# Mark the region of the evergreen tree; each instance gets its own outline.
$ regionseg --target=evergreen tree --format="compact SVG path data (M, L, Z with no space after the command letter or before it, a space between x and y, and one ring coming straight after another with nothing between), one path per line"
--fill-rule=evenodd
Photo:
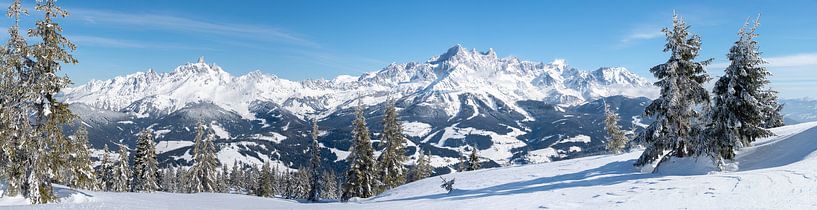
M466 157L464 154L464 151L461 149L459 149L459 155L458 162L459 160L457 172L462 172L467 170Z
M413 169L413 173L411 173L411 182L423 179L428 177L432 175L433 168L430 164L429 156L426 155L422 152L421 151L417 161L417 163Z
M309 196L309 192L311 188L310 183L311 185L310 179L311 181L311 174L308 169L304 167L300 167L296 173L295 174L295 197L299 199L307 199Z
M323 173L321 178L323 183L321 191L321 197L327 199L338 199L339 191L338 183L337 178L334 171L330 170Z
M652 163L657 160L659 164L664 160L672 156L681 157L695 155L697 138L700 132L697 125L700 116L699 109L708 107L709 95L702 85L710 79L704 68L712 59L701 62L693 61L698 55L701 44L699 36L688 33L689 28L681 17L673 15L673 29L662 29L668 39L664 51L670 52L671 56L667 62L651 68L650 72L659 80L654 84L660 88L660 96L645 108L645 115L654 117L655 121L638 137L638 141L646 145L646 149L634 165L641 166Z
M311 172L310 186L307 199L313 202L319 201L321 197L321 189L323 188L323 184L322 180L323 176L321 173L320 164L321 160L320 151L320 147L318 141L319 132L317 123L317 119L313 119L312 126L312 143L310 148L311 158L309 168Z
M82 189L97 190L98 186L92 165L88 143L88 134L85 126L80 126L75 134L71 145L73 152L69 160L71 171L71 179L69 183L70 186Z
M761 93L760 99L765 106L763 108L762 114L764 114L763 119L763 123L760 125L764 128L772 128L784 126L784 121L783 116L781 113L784 105L779 103L777 95L777 92L768 88Z
M151 192L159 190L158 173L158 163L156 159L156 155L153 134L148 130L144 130L138 137L137 142L136 153L134 159L134 167L132 179L133 179L133 191L138 192Z
M176 168L176 172L174 176L175 183L173 188L176 190L173 192L186 192L188 191L187 187L189 186L188 181L189 183L187 172L185 169L180 167L181 168Z
M347 159L350 164L346 176L346 182L344 185L341 200L346 201L353 197L357 197L366 198L374 195L375 173L375 164L372 145L371 144L370 135L363 114L363 107L359 101L356 111L356 118L353 123L353 144L350 150L350 154Z
M230 174L229 185L232 188L237 191L241 191L242 186L241 188L240 182L242 181L243 175L242 170L241 170L237 160L233 163Z
M257 164L253 164L252 167L248 167L248 169L244 174L243 178L244 178L241 184L243 188L249 192L254 193L256 193L258 186L261 181L262 177L261 176L262 171L259 168ZM273 187L273 192L275 188L276 187Z
M618 124L619 118L618 114L612 111L609 106L605 103L604 107L605 113L605 126L607 133L607 141L608 141L606 146L607 150L615 154L621 153L628 141L627 137Z
M72 155L77 155L71 151L71 142L63 133L62 128L74 118L67 105L57 100L56 95L71 82L66 76L57 76L63 64L73 64L77 62L70 53L76 49L74 44L62 35L62 27L54 19L65 17L68 13L57 6L55 0L44 0L36 2L34 9L42 13L44 18L34 21L34 28L28 29L28 39L20 33L20 16L29 13L24 9L20 0L15 0L9 6L7 15L13 18L14 23L9 29L9 39L3 52L0 64L0 111L0 123L3 139L0 161L7 163L3 167L8 180L8 188L3 192L7 195L16 195L21 194L35 204L52 202L57 198L53 193L52 182L73 183L73 168L69 165ZM30 46L26 40L40 40Z
M282 187L283 189L282 194L284 198L289 199L293 199L297 196L296 195L295 191L297 182L294 179L294 173L289 172L291 171L284 170L281 177L282 181Z
M260 178L258 182L258 186L256 187L255 194L261 197L270 197L274 196L273 187L273 178L274 174L270 173L272 172L270 166L269 162L265 162L263 166L260 171Z
M227 166L226 164L222 164L221 173L218 180L219 190L219 192L226 193L230 191L229 183L228 185L230 179L229 175L230 171Z
M127 149L125 145L119 145L119 149L118 153L119 157L119 160L116 166L114 166L113 176L113 185L112 190L116 192L125 192L130 190L131 175L130 168L128 160L128 153Z
M472 151L469 156L467 171L471 171L480 169L481 167L479 158L478 153L478 149L475 147L471 147L471 151Z
M102 156L100 160L100 165L97 171L97 178L101 191L111 191L113 184L113 165L110 158L110 152L106 143L103 148L103 152Z
M23 189L27 179L26 172L30 167L28 153L22 146L30 137L31 128L26 108L15 105L23 103L23 96L26 90L19 87L20 80L18 76L25 66L25 53L27 46L26 41L19 32L19 20L21 14L28 14L22 7L20 0L14 0L8 9L8 15L13 17L15 24L8 28L10 37L2 51L3 59L0 63L0 87L4 91L0 91L0 147L0 166L7 181L3 195L10 196L16 196L20 194L24 194Z
M178 192L176 186L177 179L175 170L171 167L162 170L161 181L160 187L162 191L169 192Z
M381 135L381 142L384 142L386 146L385 150L381 156L379 173L381 181L384 186L385 190L393 188L398 186L404 184L406 179L405 174L406 169L403 163L406 159L405 152L405 145L406 140L402 133L402 127L398 121L396 108L394 102L390 100L385 111L384 124L384 129Z
M727 56L732 63L725 70L725 74L716 82L713 90L714 98L714 105L711 110L708 128L707 144L702 145L703 150L718 158L729 160L734 158L734 150L740 147L748 146L758 138L767 137L774 134L763 128L769 117L766 111L777 112L769 109L777 109L777 103L773 101L766 101L767 93L763 87L769 83L767 77L771 75L762 65L766 63L760 56L755 38L755 31L760 22L756 21L754 25L750 28L748 21L738 32L739 38L731 48Z
M202 192L215 192L217 189L216 176L217 178L217 168L219 163L215 153L217 152L213 142L215 137L213 133L209 131L206 131L204 124L199 122L197 126L197 132L194 143L194 149L193 154L195 162L191 168L189 173L191 177L190 182L189 191L193 193Z

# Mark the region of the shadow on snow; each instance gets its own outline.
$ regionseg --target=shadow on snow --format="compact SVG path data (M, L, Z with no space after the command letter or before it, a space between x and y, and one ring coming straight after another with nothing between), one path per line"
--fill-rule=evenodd
M461 200L492 196L518 194L555 190L570 188L592 186L612 185L632 180L647 178L660 177L660 174L645 174L633 170L633 164L636 160L622 161L612 162L599 167L578 172L547 177L543 177L530 180L509 183L478 189L466 190L460 189L456 189L450 193L443 193L421 196L398 199L378 201L379 202L409 200L449 198L453 200Z

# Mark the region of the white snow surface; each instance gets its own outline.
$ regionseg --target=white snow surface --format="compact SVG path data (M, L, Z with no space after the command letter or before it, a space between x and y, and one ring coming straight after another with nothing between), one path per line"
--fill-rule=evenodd
M192 141L161 141L157 143L155 147L156 147L157 154L165 153L166 152L193 145L195 143Z
M575 136L561 140L554 144L567 143L589 143L591 142L591 138L590 136L582 135L579 135Z
M700 170L707 160L683 159L661 166L658 173L642 173L632 166L642 151L635 151L618 155L602 155L547 163L487 169L442 175L447 179L456 179L454 192L448 193L439 187L441 180L437 177L432 177L395 188L373 198L359 199L346 203L327 201L320 203L305 203L277 198L263 198L251 196L210 193L186 194L158 193L119 193L72 190L57 185L63 203L40 205L27 205L24 199L17 197L0 197L0 205L7 209L347 209L351 210L388 209L623 209L817 209L817 170L813 170L817 162L817 122L789 126L773 129L777 136L759 140L754 146L745 148L737 155L736 161L740 167L735 172L724 172ZM675 166L674 170L662 170L669 166ZM687 171L695 171L692 176Z
M432 126L430 124L419 122L404 122L402 123L403 133L405 135L415 137L421 137L427 135L432 130Z

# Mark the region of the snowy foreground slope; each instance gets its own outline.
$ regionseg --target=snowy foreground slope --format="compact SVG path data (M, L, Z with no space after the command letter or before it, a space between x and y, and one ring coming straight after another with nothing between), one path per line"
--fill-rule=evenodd
M691 164L686 169L698 174L669 172L665 170L654 173L641 173L632 166L640 151L617 155L604 155L540 164L490 169L443 175L447 179L456 178L455 191L449 194L439 188L440 178L433 177L396 188L375 198L346 203L331 202L315 204L278 199L222 194L117 193L83 192L72 193L67 188L59 192L66 197L65 203L34 206L6 206L12 209L285 209L410 209L419 210L442 209L652 209L656 208L723 209L817 209L817 122L813 122L772 129L778 136L759 140L755 146L743 150L738 154L739 169L733 172L702 172ZM0 205L7 205L23 201L13 198L1 198ZM681 167L681 163L670 163Z

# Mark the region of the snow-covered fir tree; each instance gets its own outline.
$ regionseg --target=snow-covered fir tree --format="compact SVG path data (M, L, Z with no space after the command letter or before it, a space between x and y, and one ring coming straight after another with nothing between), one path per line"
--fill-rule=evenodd
M228 193L230 190L229 182L230 178L229 175L230 171L226 164L222 164L220 174L218 179L219 191L220 192L224 193Z
M379 174L380 180L383 185L383 190L387 190L396 187L405 183L406 179L406 170L403 163L406 159L405 152L405 145L406 140L402 133L402 127L398 121L397 117L397 113L394 101L390 99L385 111L383 130L381 134L381 142L385 142L385 151L381 154L379 164Z
M430 156L426 155L425 154L424 152L420 152L420 154L417 160L417 162L411 173L410 181L415 181L429 177L432 174L433 168L430 164Z
M199 122L197 126L197 131L194 142L194 149L193 153L194 163L189 172L190 177L188 190L192 193L203 192L217 192L217 170L219 162L216 156L216 149L214 143L215 136L211 131L206 129L203 123Z
M312 119L312 130L311 134L312 138L312 142L310 148L309 148L311 156L309 168L311 175L310 182L309 186L310 186L307 199L310 201L315 202L320 200L323 186L322 177L323 179L322 171L320 163L321 163L320 147L318 142L319 132L317 123L317 119Z
M176 172L174 176L175 184L173 188L176 190L173 192L187 192L189 184L188 185L189 179L188 181L189 176L187 175L187 171L185 168L179 167L180 168L175 168Z
M295 174L295 178L296 182L295 187L295 198L302 199L306 199L309 197L309 193L311 186L310 187L311 181L310 183L311 177L311 173L308 168L304 167L300 167L296 173Z
M131 178L131 172L128 160L128 151L125 145L118 145L119 149L118 153L119 157L118 163L114 166L113 175L113 182L112 191L119 192L125 192L130 191L131 187L130 188Z
M334 170L329 170L323 173L322 174L322 183L323 183L321 191L321 197L325 199L338 199L339 197L339 186L336 174L335 174Z
M699 110L707 108L709 104L709 93L702 85L710 79L705 70L705 65L711 63L711 59L701 62L695 61L701 47L700 37L689 33L689 28L681 17L673 15L673 25L671 29L666 28L662 30L666 35L666 43L664 51L671 54L669 60L665 63L652 67L649 71L659 80L654 83L660 90L660 96L645 108L645 115L654 117L655 121L643 132L638 137L638 141L647 147L635 164L637 166L642 166L656 161L660 162L671 156L682 157L695 155L697 139L701 132L698 125L700 116Z
M777 95L777 91L771 90L770 87L763 91L762 90L759 100L761 100L763 105L765 103L764 110L761 112L764 114L763 119L763 123L760 125L764 128L773 128L777 127L784 126L784 121L782 112L784 105L779 103Z
M175 169L172 167L167 167L169 168L162 169L161 172L160 187L162 191L169 192L178 192L176 188L176 181L177 181Z
M619 121L619 115L610 108L608 104L604 103L605 120L604 122L607 133L607 140L606 149L611 152L615 154L621 153L628 141L628 140L625 134L621 129L618 123Z
M69 165L71 172L71 178L69 182L69 186L75 187L80 189L97 190L98 186L91 160L90 154L90 150L88 146L88 133L85 126L80 125L78 130L76 131L71 143L72 153L69 159Z
M468 165L466 169L467 171L471 171L480 169L481 167L480 160L478 154L478 148L474 146L471 147L471 152L468 158Z
M6 14L13 19L13 25L8 28L9 35L6 47L2 49L0 65L2 72L0 99L0 125L2 129L2 159L7 165L3 166L8 181L6 195L17 195L21 194L35 204L52 202L56 200L51 182L61 182L70 184L71 175L70 158L74 153L69 151L72 143L62 132L63 127L74 119L67 105L56 99L61 90L70 84L70 80L65 76L57 76L63 64L73 64L78 62L70 53L76 49L74 44L62 34L62 27L55 19L67 16L67 12L56 5L56 0L42 0L35 3L34 9L43 15L42 19L34 20L34 27L27 30L28 37L23 36L20 31L21 16L29 14L20 0L12 1ZM36 43L28 44L29 39Z
M260 172L260 178L258 181L258 185L255 189L255 195L262 197L270 197L274 196L274 189L273 191L274 183L274 175L270 166L270 162L265 162L261 168L259 174Z
M297 183L294 177L294 173L291 172L287 170L285 170L281 172L281 187L282 191L281 194L284 198L289 199L295 199L297 194L295 191Z
M375 161L369 133L363 112L363 106L359 100L356 110L356 118L353 123L353 142L347 160L350 164L346 174L346 181L343 187L343 192L341 198L342 201L347 201L351 198L356 197L366 198L374 195L375 176L376 170L375 165Z
M246 171L244 171L242 183L241 181L241 187L251 193L255 193L257 190L257 186L258 186L261 179L261 171L256 163L251 166L248 166ZM274 192L275 188L273 185L273 190Z
M113 169L114 165L110 157L110 151L106 143L103 147L103 151L102 155L100 159L100 163L99 167L96 172L97 176L97 181L99 184L100 190L105 191L111 191L113 184Z
M735 150L740 147L747 146L756 139L773 135L769 130L763 128L768 116L765 112L771 108L776 109L777 103L763 100L767 93L765 87L769 82L767 77L771 75L763 65L766 63L760 56L755 38L757 35L755 31L760 22L755 21L754 25L750 25L748 21L738 32L739 38L730 49L727 56L731 63L725 70L724 74L715 84L713 91L714 104L711 110L706 139L708 144L703 145L703 150L718 158L729 160L734 158Z
M148 130L144 130L138 137L134 159L134 166L132 179L133 181L133 191L138 192L152 192L159 189L158 174L158 164L156 157L154 138L152 132Z
M230 187L237 191L241 191L242 187L240 183L243 177L243 174L237 160L235 160L231 168L230 174L229 177L230 177L229 182L228 181Z

